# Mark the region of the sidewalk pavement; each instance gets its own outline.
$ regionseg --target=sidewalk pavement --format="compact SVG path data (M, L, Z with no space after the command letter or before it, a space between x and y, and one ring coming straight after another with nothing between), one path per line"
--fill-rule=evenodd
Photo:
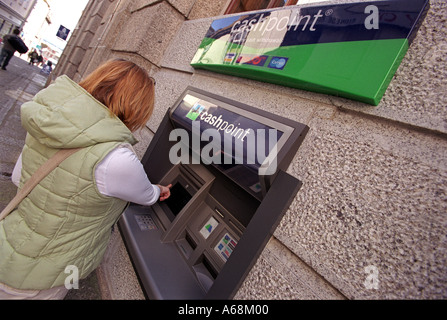
M47 76L39 72L42 68L30 65L24 60L14 55L6 70L0 70L0 169L0 210L2 210L16 194L17 190L16 186L11 181L11 176L15 163L19 156L25 141L26 131L22 128L20 118L20 106L25 102L31 100L36 93L45 87ZM79 289L71 289L65 299L67 300L100 300L101 296L95 271L88 278L79 281Z

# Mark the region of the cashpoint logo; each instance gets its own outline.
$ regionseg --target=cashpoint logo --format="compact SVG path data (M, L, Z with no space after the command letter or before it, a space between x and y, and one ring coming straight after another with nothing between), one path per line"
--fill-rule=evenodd
M205 107L199 104L195 104L190 110L187 114L186 117L194 121L194 120L198 119L197 118L200 114L205 108Z
M226 121L222 117L222 115L216 116L208 112L205 106L201 105L200 103L196 103L190 110L187 114L186 117L194 121L200 116L199 119L208 124L216 127L218 132L222 131L223 132L243 141L244 141L245 137L253 131L251 128L245 129L239 128L238 125L235 125Z
M172 164L176 164L180 163L187 164L201 164L234 165L238 164L259 166L259 175L270 175L275 173L277 168L277 153L278 131L275 129L262 129L242 128L240 123L232 123L226 120L222 114L216 115L210 112L208 107L198 102L196 102L187 113L185 117L191 120L191 131L180 128L173 129L169 136L169 141L179 141L172 146L169 152L169 158ZM205 129L201 123L207 124ZM192 157L190 157L190 148L192 151ZM203 142L209 142L205 146Z
M329 17L334 13L334 9L326 8L324 11L320 9L317 13L304 15L302 14L300 9L292 10L290 15L281 16L271 12L263 13L260 16L256 15L252 15L254 18L237 20L233 25L230 32L230 37L234 43L242 43L247 40L248 34L251 32L260 32L262 37L271 34L278 34L291 31L304 33L308 32L312 33L318 30L318 26L320 22L325 20L325 17ZM379 29L379 8L375 5L368 5L363 12L368 15L364 19L364 27L369 30L372 29Z
M299 31L304 32L308 31L313 32L317 30L316 25L319 19L320 19L326 15L330 15L329 10L324 13L321 9L314 15L301 15L301 13L298 9L293 15L288 15L280 18L269 13L262 13L259 17L255 16L252 19L240 21L236 21L231 28L230 36L235 43L243 42L250 31L254 32L256 31L261 32L262 36L266 34L277 32L278 33L287 30Z

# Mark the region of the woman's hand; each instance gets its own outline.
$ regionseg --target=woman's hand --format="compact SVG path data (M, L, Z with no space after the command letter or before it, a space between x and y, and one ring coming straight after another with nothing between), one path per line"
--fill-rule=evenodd
M156 185L160 188L160 196L159 200L162 201L168 199L170 195L170 189L172 186L172 184L170 184L167 186Z

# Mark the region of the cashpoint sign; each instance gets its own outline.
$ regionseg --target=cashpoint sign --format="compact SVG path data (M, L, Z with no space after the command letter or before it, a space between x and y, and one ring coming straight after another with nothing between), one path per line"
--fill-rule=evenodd
M386 0L379 1L309 6L290 6L253 13L233 15L213 21L191 62L192 67L236 76L353 99L374 105L378 105L425 17L429 7L429 0Z
M172 107L167 112L141 161L151 182L164 185L172 184L170 197L149 207L132 204L126 209L118 224L130 256L145 293L149 299L232 299L285 213L301 186L301 182L286 171L309 129L306 125L196 88L188 87ZM251 155L261 151L261 157Z

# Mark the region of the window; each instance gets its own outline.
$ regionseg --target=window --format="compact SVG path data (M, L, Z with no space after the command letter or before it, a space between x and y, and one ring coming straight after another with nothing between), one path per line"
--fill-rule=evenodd
M280 7L298 4L307 4L317 2L330 1L328 0L231 0L230 4L224 14L230 14L243 12L248 11L267 9Z

